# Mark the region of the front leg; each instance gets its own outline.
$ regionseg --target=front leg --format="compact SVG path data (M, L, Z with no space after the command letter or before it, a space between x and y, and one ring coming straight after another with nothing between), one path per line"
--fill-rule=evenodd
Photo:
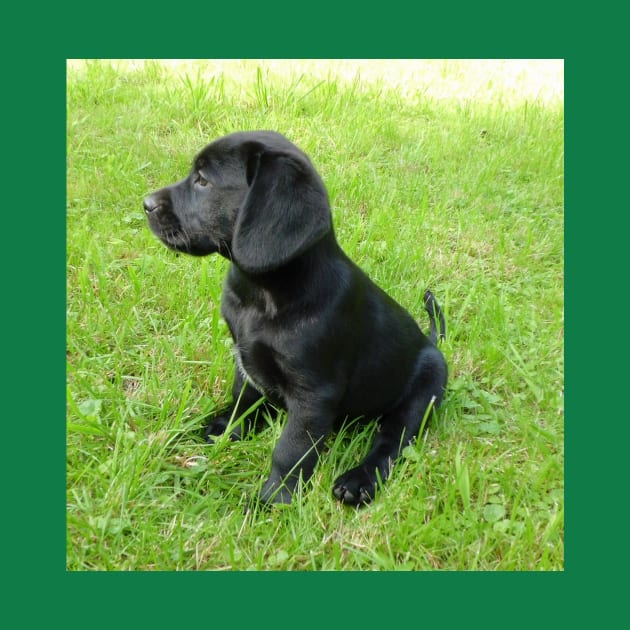
M273 503L290 503L299 480L307 481L311 476L317 463L323 443L332 428L333 422L333 415L321 408L308 410L303 408L289 409L287 422L282 434L274 450L272 458L272 468L269 477L263 485L259 497L260 501L266 504Z
M207 442L213 442L215 437L224 434L231 420L239 418L264 396L245 379L240 370L236 370L232 391L233 403L218 415L210 417L204 431L204 437ZM260 425L259 420L262 415L264 405L261 405L243 419L243 426L239 425L233 428L229 437L233 440L239 440L250 431L255 429Z

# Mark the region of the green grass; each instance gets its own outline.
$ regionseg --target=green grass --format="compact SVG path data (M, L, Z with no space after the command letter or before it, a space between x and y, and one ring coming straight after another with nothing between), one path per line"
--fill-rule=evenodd
M351 63L251 62L160 64L71 63L68 72L67 291L68 428L67 433L67 567L72 570L276 569L283 570L560 570L564 569L563 335L563 92L553 90L553 65L449 62L363 64L359 75ZM205 445L198 436L203 417L226 402L233 371L228 332L217 311L227 262L217 257L194 259L167 251L149 231L141 206L142 195L185 175L195 152L212 139L231 131L262 128L280 130L311 156L329 189L338 239L350 256L428 328L421 296L430 287L445 310L449 335L443 349L450 367L449 392L423 440L408 448L387 485L370 507L356 511L338 504L331 495L332 481L366 453L374 425L333 436L314 476L291 506L244 515L244 506L266 476L281 423L244 442Z

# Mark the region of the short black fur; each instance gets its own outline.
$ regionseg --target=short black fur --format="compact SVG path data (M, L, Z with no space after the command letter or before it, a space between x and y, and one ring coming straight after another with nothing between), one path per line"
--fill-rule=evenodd
M217 252L232 261L224 287L222 313L232 335L237 366L233 387L234 405L209 421L205 434L209 441L226 430L231 417L238 417L262 398L287 410L287 423L273 453L271 472L258 497L265 503L289 502L299 480L311 477L326 437L346 419L378 418L378 429L372 448L360 465L337 478L332 491L341 502L356 505L371 501L379 484L388 477L395 458L417 435L427 415L441 403L447 380L447 366L435 343L446 334L443 313L429 290L423 298L431 323L430 337L425 336L409 313L369 279L343 252L335 238L326 188L307 156L279 133L271 132L238 132L219 139L204 148L195 159L192 171L185 179L149 195L143 202L152 231L171 249L198 256ZM260 408L246 419L245 431L260 429ZM242 437L238 428L231 437Z

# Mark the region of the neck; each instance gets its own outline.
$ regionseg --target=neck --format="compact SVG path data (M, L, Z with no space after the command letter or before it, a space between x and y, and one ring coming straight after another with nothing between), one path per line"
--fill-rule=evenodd
M310 299L317 299L316 280L321 277L322 269L328 267L330 261L345 257L337 242L333 230L305 252L279 268L260 274L247 273L241 269L233 261L229 274L230 282L233 288L245 303L262 302L268 308L270 300L279 308L284 303L299 301L308 295Z

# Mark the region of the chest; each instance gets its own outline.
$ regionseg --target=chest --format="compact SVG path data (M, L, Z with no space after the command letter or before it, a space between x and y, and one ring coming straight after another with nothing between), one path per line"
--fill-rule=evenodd
M263 346L246 344L242 346L235 343L233 351L236 368L247 382L259 392L274 402L282 404L285 399L287 384L287 379L279 364L274 358L271 350Z
M291 371L286 354L281 351L287 345L286 332L276 326L255 310L242 308L224 315L234 340L233 352L236 366L239 371L253 387L272 401L282 405L291 387Z

